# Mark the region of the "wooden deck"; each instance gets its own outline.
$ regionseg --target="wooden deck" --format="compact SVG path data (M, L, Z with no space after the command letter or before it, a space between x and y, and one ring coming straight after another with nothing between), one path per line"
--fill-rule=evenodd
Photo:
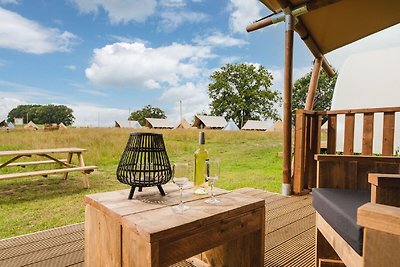
M243 193L259 197L266 200L266 236L265 259L265 266L277 267L280 266L299 266L303 267L314 266L314 256L315 212L311 205L311 195L287 197L278 194L266 192L261 190L249 188L243 188L236 191ZM83 266L84 232L84 228L83 223L71 225L12 238L0 240L0 266L61 266ZM179 267L193 266L186 262L181 262L173 266Z

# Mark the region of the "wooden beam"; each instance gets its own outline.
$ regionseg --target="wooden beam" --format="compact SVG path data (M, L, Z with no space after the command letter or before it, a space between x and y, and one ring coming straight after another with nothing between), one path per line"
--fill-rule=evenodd
M321 67L323 59L321 58L315 58L314 63L314 65L311 78L307 96L305 107L304 109L307 110L311 110L313 109L314 101L316 90L318 86L318 83L320 72Z
M284 85L284 91L283 120L283 176L282 181L283 185L282 189L282 193L287 195L291 193L289 188L291 183L291 150L292 140L291 136L292 132L291 127L291 122L292 118L291 113L292 80L293 66L293 33L294 35L293 26L293 16L287 14L285 20L286 21L285 44L285 62Z

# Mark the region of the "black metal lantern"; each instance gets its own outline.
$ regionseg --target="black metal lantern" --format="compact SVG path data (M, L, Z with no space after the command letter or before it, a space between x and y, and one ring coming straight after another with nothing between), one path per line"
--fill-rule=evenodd
M122 155L116 172L117 178L120 182L131 186L130 193L128 199L132 199L136 186L141 192L143 187L157 186L162 196L166 195L161 185L166 183L171 179L172 175L171 167L165 147L162 134L150 133L136 133L131 133L125 149Z

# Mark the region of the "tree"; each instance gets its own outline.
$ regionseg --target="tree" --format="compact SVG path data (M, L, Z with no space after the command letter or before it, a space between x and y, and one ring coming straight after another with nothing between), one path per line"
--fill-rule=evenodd
M281 105L281 96L279 92L270 89L273 77L263 66L250 64L227 64L218 71L216 71L209 77L212 81L208 87L209 96L212 100L210 106L212 115L222 116L233 119L237 125L243 126L246 121L251 119L255 120L266 119L270 118L274 120L279 120L279 115L276 107Z
M16 118L23 118L25 124L31 121L38 124L55 123L59 124L61 122L68 126L74 122L75 118L73 115L73 110L64 105L54 105L50 104L48 105L20 105L13 109L8 113L8 121L12 121Z
M135 111L131 113L128 119L129 120L134 120L138 121L141 125L144 125L145 123L145 118L166 118L165 112L159 108L157 107L152 107L151 105L147 105L140 110Z
M324 110L330 110L334 89L336 83L337 77L337 73L331 78L323 71L321 71L318 82L318 85L315 96L313 110L321 111ZM292 125L295 125L295 113L297 109L304 109L306 101L309 86L312 74L312 70L302 77L295 81L293 88L292 107Z

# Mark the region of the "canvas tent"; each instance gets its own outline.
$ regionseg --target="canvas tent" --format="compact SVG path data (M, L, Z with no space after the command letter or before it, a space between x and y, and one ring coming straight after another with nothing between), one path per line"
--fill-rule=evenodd
M151 118L145 118L145 127L149 128L160 129L173 129L174 127L174 123L167 119Z
M275 122L267 131L270 132L282 132L283 130L283 124L281 120L279 120Z
M12 122L8 122L8 128L11 129L15 128L14 124Z
M373 0L367 0L361 1L351 0L259 0L273 13L256 21L247 27L247 31L253 31L273 24L282 22L286 23L285 32L285 57L283 99L283 161L282 194L291 194L291 175L292 131L291 127L292 115L291 104L292 100L293 54L294 32L297 32L315 58L314 65L306 101L305 110L311 110L313 103L318 82L319 74L321 67L329 76L333 76L334 72L324 55L329 52L396 24L400 22L400 6L398 0L387 0L380 2Z
M335 86L331 109L334 110L355 109L381 107L396 107L400 106L400 88L398 75L400 68L400 47L391 48L355 54L348 58L339 73L339 75ZM373 148L373 153L378 154L382 153L382 132L376 129L382 129L383 121L383 113L374 115ZM362 148L363 118L361 114L355 115L354 144L354 153L362 153ZM344 116L340 116L337 119L336 151L343 152L344 138ZM395 130L395 134L393 151L400 149L400 130L397 126ZM396 125L400 125L400 113L395 114ZM363 72L356 71L362 67Z
M240 130L239 128L232 119L229 119L228 123L226 125L223 129L223 130L230 131L235 131Z
M210 116L200 115L196 115L195 118L193 125L193 127L196 127L202 129L222 129L226 126L227 122L224 117L220 116Z
M59 129L67 129L66 125L65 124L61 122L58 126L59 126Z
M37 125L31 121L23 127L26 129L32 129L37 130L39 129Z
M174 128L177 129L190 129L191 127L191 125L184 119L182 119L180 123Z
M138 121L133 121L129 120L127 121L123 121L121 122L115 121L115 126L113 127L118 128L131 128L138 129L142 128L142 127Z
M260 131L264 131L268 129L268 122L264 121L250 120L249 119L241 129L244 130L251 130Z

